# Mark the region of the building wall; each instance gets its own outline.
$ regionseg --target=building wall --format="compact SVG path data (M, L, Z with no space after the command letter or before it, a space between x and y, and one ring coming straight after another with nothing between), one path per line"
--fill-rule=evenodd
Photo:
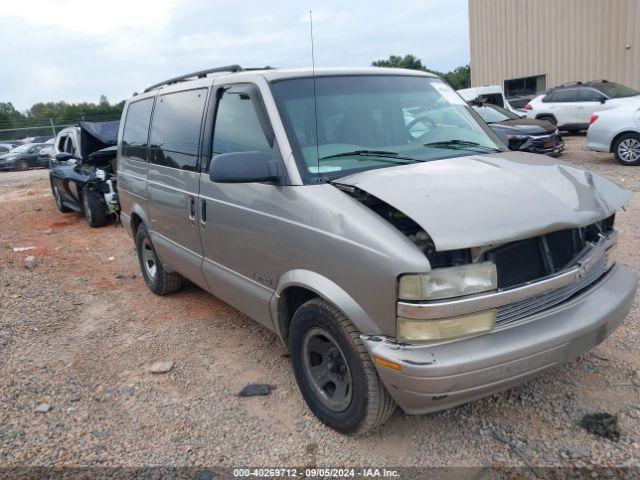
M546 88L572 81L586 81L604 78L640 89L640 0L469 0L470 45L471 49L471 86L502 84L504 80L543 74L547 74Z

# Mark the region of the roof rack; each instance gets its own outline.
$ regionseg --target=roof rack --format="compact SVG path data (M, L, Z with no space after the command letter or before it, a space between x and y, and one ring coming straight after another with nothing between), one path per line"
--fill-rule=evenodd
M573 87L580 85L584 84L583 83L582 81L576 81L572 82L567 82L559 85L553 88Z
M239 65L228 65L230 66L217 67L203 70L183 75L152 85L144 90L145 93L163 86L169 85L188 80L198 78L206 78L208 74L222 72L228 72L233 73L246 70Z

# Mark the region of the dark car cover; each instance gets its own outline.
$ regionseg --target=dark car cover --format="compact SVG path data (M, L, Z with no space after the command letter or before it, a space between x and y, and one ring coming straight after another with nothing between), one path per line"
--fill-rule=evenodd
M105 122L79 122L81 133L81 150L83 153L83 157L87 157L92 153L108 147L117 145L117 141L119 126L119 121L109 121Z

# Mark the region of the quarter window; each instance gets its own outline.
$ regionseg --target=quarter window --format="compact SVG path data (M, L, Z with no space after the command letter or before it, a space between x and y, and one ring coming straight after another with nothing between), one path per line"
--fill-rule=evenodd
M554 92L553 102L563 103L568 102L574 102L578 101L577 98L577 90L573 89L572 90L568 89L564 90L558 90Z
M213 154L253 151L259 151L267 153L271 153L273 149L263 131L258 115L250 96L242 93L226 92L222 97L219 103L214 131L213 144Z
M146 160L147 141L150 118L154 100L153 97L130 103L127 111L123 133L123 155L144 161Z
M207 89L195 89L162 95L158 98L151 128L149 158L152 163L169 167L193 171L197 169L200 132L202 120L206 99Z

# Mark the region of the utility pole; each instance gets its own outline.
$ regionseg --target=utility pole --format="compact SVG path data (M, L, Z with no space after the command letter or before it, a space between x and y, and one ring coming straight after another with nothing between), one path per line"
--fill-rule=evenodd
M53 120L52 119L51 117L50 119L50 124L52 129L52 133L55 138L56 134Z

